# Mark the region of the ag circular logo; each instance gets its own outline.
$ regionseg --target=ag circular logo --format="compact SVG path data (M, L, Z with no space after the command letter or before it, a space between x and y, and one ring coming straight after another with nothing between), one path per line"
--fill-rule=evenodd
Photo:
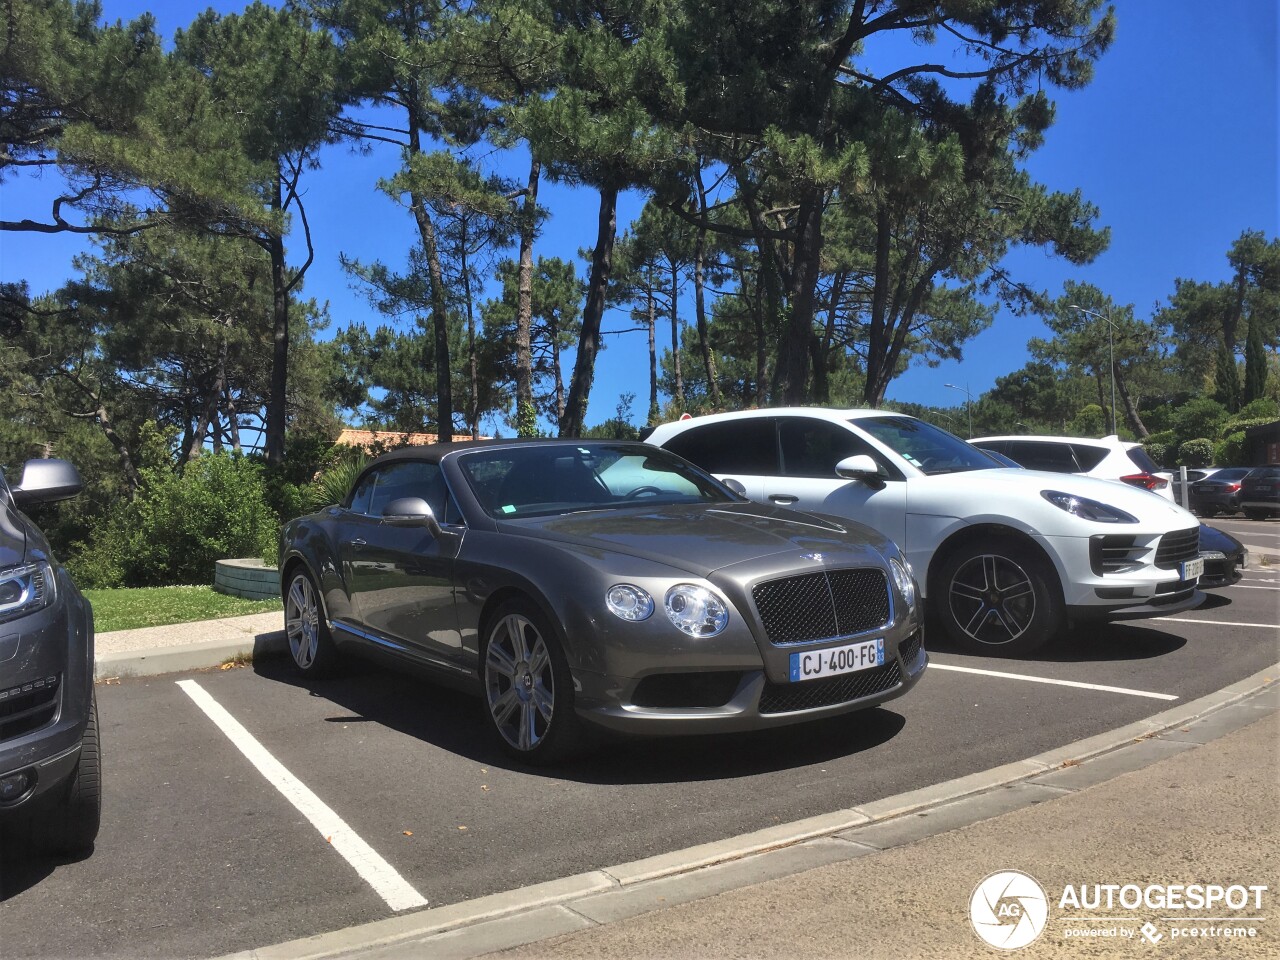
M970 900L970 919L974 930L984 942L999 949L1012 950L1024 947L1035 941L1043 933L1048 917L1048 899L1042 886L1032 877L1019 871L1007 870L991 874L977 885Z

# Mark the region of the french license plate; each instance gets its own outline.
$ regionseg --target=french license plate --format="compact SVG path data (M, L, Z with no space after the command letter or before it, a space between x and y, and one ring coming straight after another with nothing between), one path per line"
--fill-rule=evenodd
M1181 563L1181 578L1184 580L1192 580L1202 576L1204 569L1204 561L1202 557Z
M790 658L790 681L795 682L869 669L883 665L885 658L883 638L819 650L791 653Z

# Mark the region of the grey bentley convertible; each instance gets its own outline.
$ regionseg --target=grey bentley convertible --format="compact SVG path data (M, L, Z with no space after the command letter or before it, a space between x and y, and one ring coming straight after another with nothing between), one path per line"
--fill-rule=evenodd
M476 689L485 698L486 714L504 749L529 762L551 762L572 752L587 725L648 735L757 729L867 708L904 694L922 675L927 664L913 572L893 542L857 523L753 504L676 455L639 443L569 440L506 440L409 448L384 455L366 468L343 503L289 522L282 531L280 558L286 625L292 660L304 675L330 672L344 651L379 650Z

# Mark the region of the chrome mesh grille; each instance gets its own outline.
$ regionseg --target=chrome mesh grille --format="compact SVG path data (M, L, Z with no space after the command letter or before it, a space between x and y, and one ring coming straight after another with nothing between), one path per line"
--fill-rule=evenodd
M919 654L922 643L920 633L915 633L902 643L899 649L903 663L907 665L914 663Z
M851 702L891 690L901 682L901 673L896 659L878 668L841 675L834 677L797 683L779 683L767 682L761 696L759 708L761 714L787 713Z
M826 571L766 581L754 586L752 596L770 642L777 645L797 644L850 635L880 627L888 623L891 612L887 578L880 569L861 569Z

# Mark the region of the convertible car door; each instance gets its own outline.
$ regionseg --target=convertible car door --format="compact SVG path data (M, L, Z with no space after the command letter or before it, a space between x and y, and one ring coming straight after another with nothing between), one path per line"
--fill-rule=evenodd
M417 496L429 502L440 521L447 519L447 493L438 464L408 459L382 467L366 513L348 518L351 586L363 629L370 639L437 666L462 669L462 649L454 595L453 571L465 529L460 526L443 526L438 537L425 526L396 526L381 519L382 510L394 499Z

